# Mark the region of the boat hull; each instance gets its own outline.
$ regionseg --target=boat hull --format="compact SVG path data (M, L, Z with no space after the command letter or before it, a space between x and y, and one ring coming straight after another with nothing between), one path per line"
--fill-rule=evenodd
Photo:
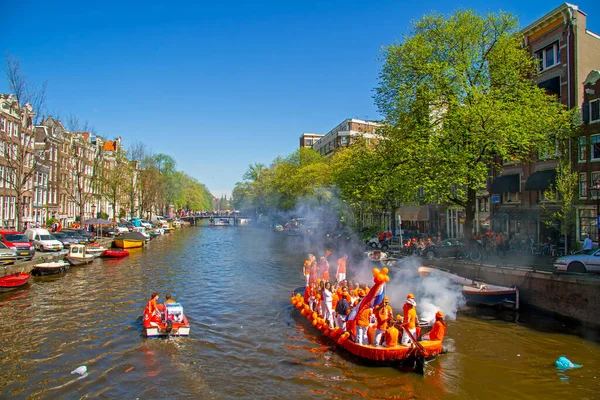
M32 275L28 273L19 272L17 273L11 274L0 278L0 292L5 292L18 289L23 287L27 285L31 276Z
M120 258L129 256L130 253L126 250L106 250L102 253L102 257L107 258Z
M32 270L32 274L36 276L43 276L57 274L67 271L71 265L68 263L62 262L60 263L48 263L35 265Z
M114 242L115 247L122 248L122 249L137 248L143 247L145 241L141 240L121 239L115 239Z
M74 257L66 256L65 258L70 264L74 266L78 266L90 264L94 260L95 256L89 256L84 258L78 257Z

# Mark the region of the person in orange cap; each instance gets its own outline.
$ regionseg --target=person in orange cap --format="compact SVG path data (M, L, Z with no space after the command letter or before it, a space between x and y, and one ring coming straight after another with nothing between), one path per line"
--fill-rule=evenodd
M388 324L393 318L393 312L391 306L389 306L389 300L387 296L384 296L383 301L379 305L374 308L374 312L377 322L376 337L375 335L374 346L379 346L381 338L388 328Z
M423 336L423 340L437 340L441 341L444 339L446 332L446 325L444 320L444 316L442 312L438 311L435 315L436 321L434 325L429 333Z
M403 314L404 318L406 318L407 312L409 308L409 306L405 301L405 304L403 306ZM414 294L410 293L409 292L406 299L413 299L414 301L415 297Z
M344 254L345 255L338 259L337 263L336 278L338 282L340 282L346 279L346 271L348 255Z
M416 337L416 328L418 323L418 319L416 309L416 303L414 299L408 298L405 303L409 306L403 320L402 327L410 332L415 339ZM404 331L402 336L401 343L403 345L409 345L412 341L410 337L406 331Z
M356 318L356 343L361 345L368 344L367 331L370 324L370 319L373 314L372 308L367 307L360 312ZM362 299L365 295L363 290L359 290L359 297Z

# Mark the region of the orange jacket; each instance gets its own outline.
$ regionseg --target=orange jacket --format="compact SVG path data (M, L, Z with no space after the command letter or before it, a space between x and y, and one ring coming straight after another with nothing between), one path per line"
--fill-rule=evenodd
M388 329L387 330L385 334L385 339L386 347L392 347L397 346L398 342L399 331L393 326Z
M365 308L357 317L357 325L362 327L367 326L370 324L370 318L373 314L373 310L370 308Z
M377 320L377 328L380 330L386 330L388 322L393 318L393 313L392 309L390 305L384 306L383 303L374 310L375 316Z
M343 258L338 259L337 266L337 270L336 274L343 273L345 274L346 272L346 259L342 257Z
M413 306L408 311L403 322L404 322L405 326L410 330L412 330L416 329L417 315L416 310Z
M440 321L436 321L433 327L429 333L430 340L440 340L440 341L444 339L446 332L446 327L444 323Z
M151 315L153 314L155 310L158 310L157 303L156 305L156 300L153 298L152 298L148 301L147 306L148 314Z
M309 260L305 260L304 263L303 268L303 272L305 276L308 275L310 275L310 269L311 261Z

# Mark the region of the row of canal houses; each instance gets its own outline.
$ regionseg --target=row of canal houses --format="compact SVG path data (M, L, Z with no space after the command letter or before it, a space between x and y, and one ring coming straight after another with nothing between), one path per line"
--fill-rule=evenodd
M587 15L575 5L564 3L526 27L522 30L523 44L539 61L539 75L536 82L538 86L547 90L569 109L577 107L581 110L582 126L578 136L572 143L572 167L578 174L579 180L576 207L576 224L571 236L572 241L583 241L583 234L589 234L593 241L598 241L598 199L600 191L600 36L586 28ZM549 210L558 206L545 200L544 193L555 180L558 154L539 154L537 161L522 163L505 160L501 171L491 171L486 191L479 192L476 207L475 229L480 233L487 230L510 233L523 237L528 233L540 243L545 242L549 236L558 237L559 223L547 224L548 213L544 213L544 207ZM395 216L401 216L404 227L434 234L439 232L448 237L463 237L464 211L459 208L436 204L416 204L399 207ZM311 147L322 154L330 154L337 148L351 144L355 136L377 139L375 132L379 124L373 121L347 119L326 134L304 133L300 138L300 147Z
M113 219L113 206L102 196L100 172L117 167L117 152L125 150L121 148L120 138L109 141L88 132L80 132L68 131L60 121L50 117L43 119L39 125L35 125L35 111L30 104L20 104L13 94L0 94L0 228L21 230L29 226L44 226L48 220L55 219L65 227L71 226L75 221L81 218L88 219L104 212Z

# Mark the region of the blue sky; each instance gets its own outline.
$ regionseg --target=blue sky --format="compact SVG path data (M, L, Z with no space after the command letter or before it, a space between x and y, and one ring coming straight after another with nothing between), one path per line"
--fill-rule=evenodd
M152 5L142 2L56 2L24 0L3 4L3 50L20 59L24 73L33 83L48 82L48 109L50 114L65 116L72 113L91 123L101 135L110 138L121 136L125 144L143 140L155 153L169 154L177 160L177 167L207 185L214 195L228 194L252 162L269 164L277 155L286 155L296 150L302 132L326 132L346 118L376 119L380 117L371 99L380 67L378 56L381 47L400 39L412 21L433 10L446 13L460 7L477 9L481 12L503 10L519 15L524 27L562 3L545 1L431 1L420 3L400 1L284 1L162 2ZM587 0L576 3L588 15L587 28L600 34L600 8L597 1ZM0 80L0 92L7 92L6 80Z

